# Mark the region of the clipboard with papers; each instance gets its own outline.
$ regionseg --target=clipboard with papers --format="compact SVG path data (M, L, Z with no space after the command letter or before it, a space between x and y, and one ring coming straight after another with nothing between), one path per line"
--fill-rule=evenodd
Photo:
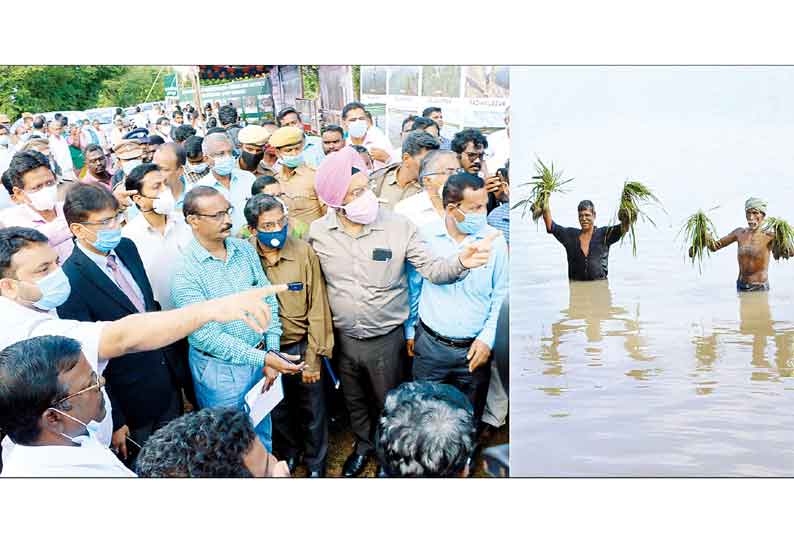
M284 395L281 377L280 374L275 380L269 391L263 391L265 385L266 377L263 377L245 396L245 408L255 428L283 399Z

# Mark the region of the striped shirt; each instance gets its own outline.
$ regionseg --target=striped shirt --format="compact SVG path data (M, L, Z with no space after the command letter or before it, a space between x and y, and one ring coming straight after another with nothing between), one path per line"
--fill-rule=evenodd
M509 239L510 229L509 225L510 211L510 207L509 202L505 202L495 208L488 214L487 223L491 226L501 231L507 244L509 245Z
M230 237L226 239L227 259L223 261L213 256L194 238L186 248L182 268L175 273L171 289L172 301L177 308L203 301L241 292L251 288L271 285L264 272L255 250L247 241ZM229 364L264 367L266 352L255 348L262 338L241 319L227 323L209 322L187 337L191 346ZM267 350L279 351L282 329L278 314L278 303L275 294L264 298L271 308L271 321L265 335Z

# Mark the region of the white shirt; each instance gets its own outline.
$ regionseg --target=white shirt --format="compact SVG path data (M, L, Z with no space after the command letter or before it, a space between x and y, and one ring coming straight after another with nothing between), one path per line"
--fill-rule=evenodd
M498 168L504 168L506 163L510 156L510 140L506 129L491 133L487 138L489 145L487 151L489 156L486 160L486 164L489 175L495 175Z
M122 230L122 235L130 239L136 244L145 269L153 290L155 300L159 302L163 310L169 310L175 308L170 295L171 278L181 265L183 251L193 239L192 230L186 223L182 215L177 213L172 213L167 219L164 235L162 235L149 224L144 215L140 214L131 220Z
M12 344L28 338L46 335L59 335L71 338L80 342L84 356L91 367L99 375L103 374L109 360L99 358L99 345L105 322L82 322L74 320L62 320L58 318L56 311L42 312L24 306L0 296L0 351ZM112 408L109 397L103 388L106 415L101 424L102 430L98 437L103 444L110 445L112 436ZM6 474L7 458L15 446L7 436L2 440L3 474Z
M5 149L0 146L0 176L7 170L11 160L15 154L15 150L11 147ZM16 205L11 200L8 192L4 186L0 186L0 209L8 208ZM1 219L0 223L2 223Z
M76 180L73 163L67 140L63 137L51 136L49 138L50 148L56 161L62 170L64 179L71 180Z
M394 157L398 155L392 147L388 137L378 128L374 126L370 126L365 134L363 143L361 145L370 150L376 148L386 151L390 157L389 161L385 163L373 159L373 165L374 169L379 169L385 167L390 164L400 161L400 159ZM348 145L353 145L352 140L349 135L346 141Z
M77 241L76 246L103 271L116 286L119 286L113 274L113 271L107 266L107 255L99 255L92 252L85 248L81 242ZM110 251L109 255L115 256L116 263L121 273L132 286L140 300L145 304L143 294L141 289L132 275L115 251Z
M80 437L80 446L57 445L37 446L15 445L3 460L3 471L0 476L5 478L18 477L136 477L134 473L125 467L109 448L89 437Z
M427 191L424 190L397 203L394 209L395 213L400 214L411 220L418 229L432 222L443 220L434 207Z
M257 178L252 173L237 168L233 168L230 178L230 188L227 188L218 181L212 172L191 186L189 190L199 186L208 186L214 188L220 192L234 208L232 216L233 222L233 228L232 233L235 235L239 234L241 230L247 223L244 213L244 209L247 202L251 197L251 187Z

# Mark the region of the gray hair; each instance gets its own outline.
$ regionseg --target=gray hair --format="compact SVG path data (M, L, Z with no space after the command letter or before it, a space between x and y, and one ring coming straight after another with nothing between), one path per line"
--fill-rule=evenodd
M421 160L420 166L419 177L420 181L429 173L435 173L436 165L440 160L441 158L448 157L452 157L458 160L457 155L455 152L448 150L432 150Z
M407 134L402 144L402 154L408 154L413 157L420 153L423 149L434 150L439 149L440 145L439 141L434 137L428 133L420 130L416 130Z
M456 477L464 472L475 444L475 433L472 405L461 392L450 385L427 382L408 382L390 392L386 398L382 415L378 423L376 435L376 450L379 460L387 475L393 477Z
M208 150L211 143L215 143L223 141L227 142L233 146L231 139L224 133L220 133L218 132L207 135L202 142L202 151L205 156L208 155Z

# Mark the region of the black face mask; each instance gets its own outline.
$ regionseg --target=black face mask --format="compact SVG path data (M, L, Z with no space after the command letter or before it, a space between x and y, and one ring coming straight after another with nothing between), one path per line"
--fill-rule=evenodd
M245 170L250 171L254 171L264 156L264 151L254 154L249 153L243 150L241 154L241 159Z

